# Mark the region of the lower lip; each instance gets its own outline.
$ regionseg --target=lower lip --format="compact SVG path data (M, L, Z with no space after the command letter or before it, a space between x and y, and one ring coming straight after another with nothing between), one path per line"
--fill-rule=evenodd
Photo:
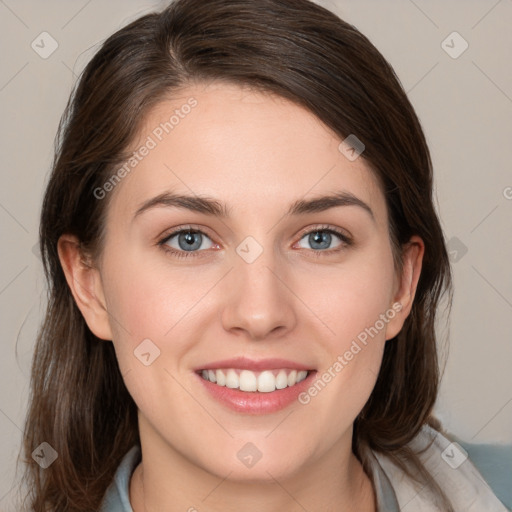
M296 401L298 401L298 396L310 386L317 371L311 371L305 379L299 383L293 386L271 392L246 392L224 386L220 386L204 379L200 375L196 373L197 378L201 381L206 390L217 400L232 410L241 413L246 413L255 415L272 413L284 409Z

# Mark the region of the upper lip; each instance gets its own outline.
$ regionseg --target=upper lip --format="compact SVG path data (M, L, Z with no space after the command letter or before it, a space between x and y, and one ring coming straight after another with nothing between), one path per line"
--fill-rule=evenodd
M243 357L221 360L210 363L197 367L195 371L214 369L244 369L254 371L258 371L278 369L282 369L286 368L300 370L312 370L311 366L307 366L303 364L289 360L277 358L253 360Z

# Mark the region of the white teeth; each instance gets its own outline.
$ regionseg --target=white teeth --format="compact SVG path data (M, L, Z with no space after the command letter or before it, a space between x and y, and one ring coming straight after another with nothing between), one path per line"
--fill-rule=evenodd
M258 377L258 391L263 392L270 392L275 391L276 387L276 380L274 376L271 371L263 371Z
M296 383L298 383L305 379L307 376L307 371L298 371L297 376Z
M239 380L238 376L234 370L233 369L229 369L226 374L225 385L229 388L238 388L239 386Z
M307 376L308 372L304 370L299 371L282 369L280 370L267 370L260 372L254 372L247 370L228 369L224 370L203 370L201 374L203 378L220 386L225 386L232 389L239 389L245 392L259 392L266 393L292 386L304 380Z
M287 387L288 385L288 379L285 370L281 370L278 374L276 378L276 388L279 389L283 389Z
M296 384L297 371L296 370L292 370L288 375L288 386L292 386Z
M226 379L224 374L222 370L217 370L216 373L216 383L220 386L225 386L226 384Z
M252 392L257 391L258 383L256 376L253 372L246 370L241 370L239 378L239 388L241 391Z

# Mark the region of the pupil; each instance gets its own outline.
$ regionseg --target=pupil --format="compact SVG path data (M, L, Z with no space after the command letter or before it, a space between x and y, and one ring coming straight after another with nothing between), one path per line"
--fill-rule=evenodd
M199 233L188 232L180 235L179 240L179 244L181 249L188 251L199 248L201 244L201 238ZM181 245L183 240L185 241L185 246Z
M319 231L314 233L310 234L311 238L311 244L314 248L314 244L320 244L320 247L315 247L324 249L329 247L331 239L331 235L330 234L326 232ZM322 240L323 238L324 242L322 244Z

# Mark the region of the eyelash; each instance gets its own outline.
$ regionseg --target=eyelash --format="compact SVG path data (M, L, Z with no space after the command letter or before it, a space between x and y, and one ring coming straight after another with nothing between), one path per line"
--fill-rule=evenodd
M200 253L205 252L205 250L195 251L178 251L165 245L169 240L175 236L184 233L200 234L210 238L205 232L192 226L187 226L189 227L176 229L158 242L158 246L162 247L163 251L170 253L179 258L194 257L198 257ZM312 229L301 234L299 240L301 240L307 235L318 232L324 232L338 236L342 242L341 246L335 249L319 250L310 250L316 258L323 255L336 253L353 244L352 239L342 232L329 226L320 226Z

